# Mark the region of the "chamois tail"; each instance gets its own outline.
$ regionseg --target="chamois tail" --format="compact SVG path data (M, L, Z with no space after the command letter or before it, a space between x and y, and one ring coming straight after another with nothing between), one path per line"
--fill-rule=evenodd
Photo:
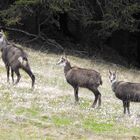
M100 85L104 84L103 83L102 79L100 79Z
M22 64L20 65L27 66L28 62L27 58L25 57L20 56L18 59L18 61Z

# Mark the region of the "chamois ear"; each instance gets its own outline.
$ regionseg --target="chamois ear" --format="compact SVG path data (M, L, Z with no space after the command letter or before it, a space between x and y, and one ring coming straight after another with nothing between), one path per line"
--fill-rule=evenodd
M114 74L115 72L115 76L117 74L117 70L115 70Z
M67 59L67 56L64 50L64 58Z
M2 30L1 28L1 32L4 34L3 28Z
M112 74L111 70L109 68L109 74Z
M65 55L65 58L68 59L67 55Z
M2 28L1 31L1 32L6 39L6 36Z

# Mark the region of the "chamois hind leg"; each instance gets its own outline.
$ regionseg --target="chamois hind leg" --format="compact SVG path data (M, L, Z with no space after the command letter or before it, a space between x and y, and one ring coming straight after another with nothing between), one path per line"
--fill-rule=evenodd
M7 64L6 66L7 76L7 81L9 84L9 74L10 68Z
M98 107L102 106L101 105L101 95L99 91L98 100Z
M78 90L79 88L78 87L74 87L74 91L75 101L78 102L79 100L78 94Z
M17 79L15 83L16 85L18 83L21 77L20 73L19 72L19 68L17 68L14 70L17 76Z
M30 68L28 64L25 66L21 68L30 76L30 77L32 81L32 88L34 88L35 81L35 77Z
M92 105L93 109L96 105L98 100L98 107L102 106L101 105L101 95L99 91L97 90L99 89L91 89L91 90L94 94L95 95L95 99Z

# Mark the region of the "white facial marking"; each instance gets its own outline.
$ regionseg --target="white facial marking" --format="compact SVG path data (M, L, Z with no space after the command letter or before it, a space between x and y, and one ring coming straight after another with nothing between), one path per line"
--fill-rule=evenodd
M65 58L61 57L57 64L64 67L66 66L66 62Z
M66 63L64 62L59 64L61 65L59 66L61 66L65 67L66 65Z
M6 46L6 42L4 33L2 32L0 32L0 48L2 48Z
M116 73L114 72L110 72L109 79L111 83L112 83L116 82L117 78L116 77Z
M0 43L4 41L4 39L2 35L0 38Z

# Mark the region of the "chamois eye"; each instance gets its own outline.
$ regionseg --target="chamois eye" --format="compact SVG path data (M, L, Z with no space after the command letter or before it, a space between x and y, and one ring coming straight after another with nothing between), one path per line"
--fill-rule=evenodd
M66 59L61 59L61 62L64 62L65 60Z

